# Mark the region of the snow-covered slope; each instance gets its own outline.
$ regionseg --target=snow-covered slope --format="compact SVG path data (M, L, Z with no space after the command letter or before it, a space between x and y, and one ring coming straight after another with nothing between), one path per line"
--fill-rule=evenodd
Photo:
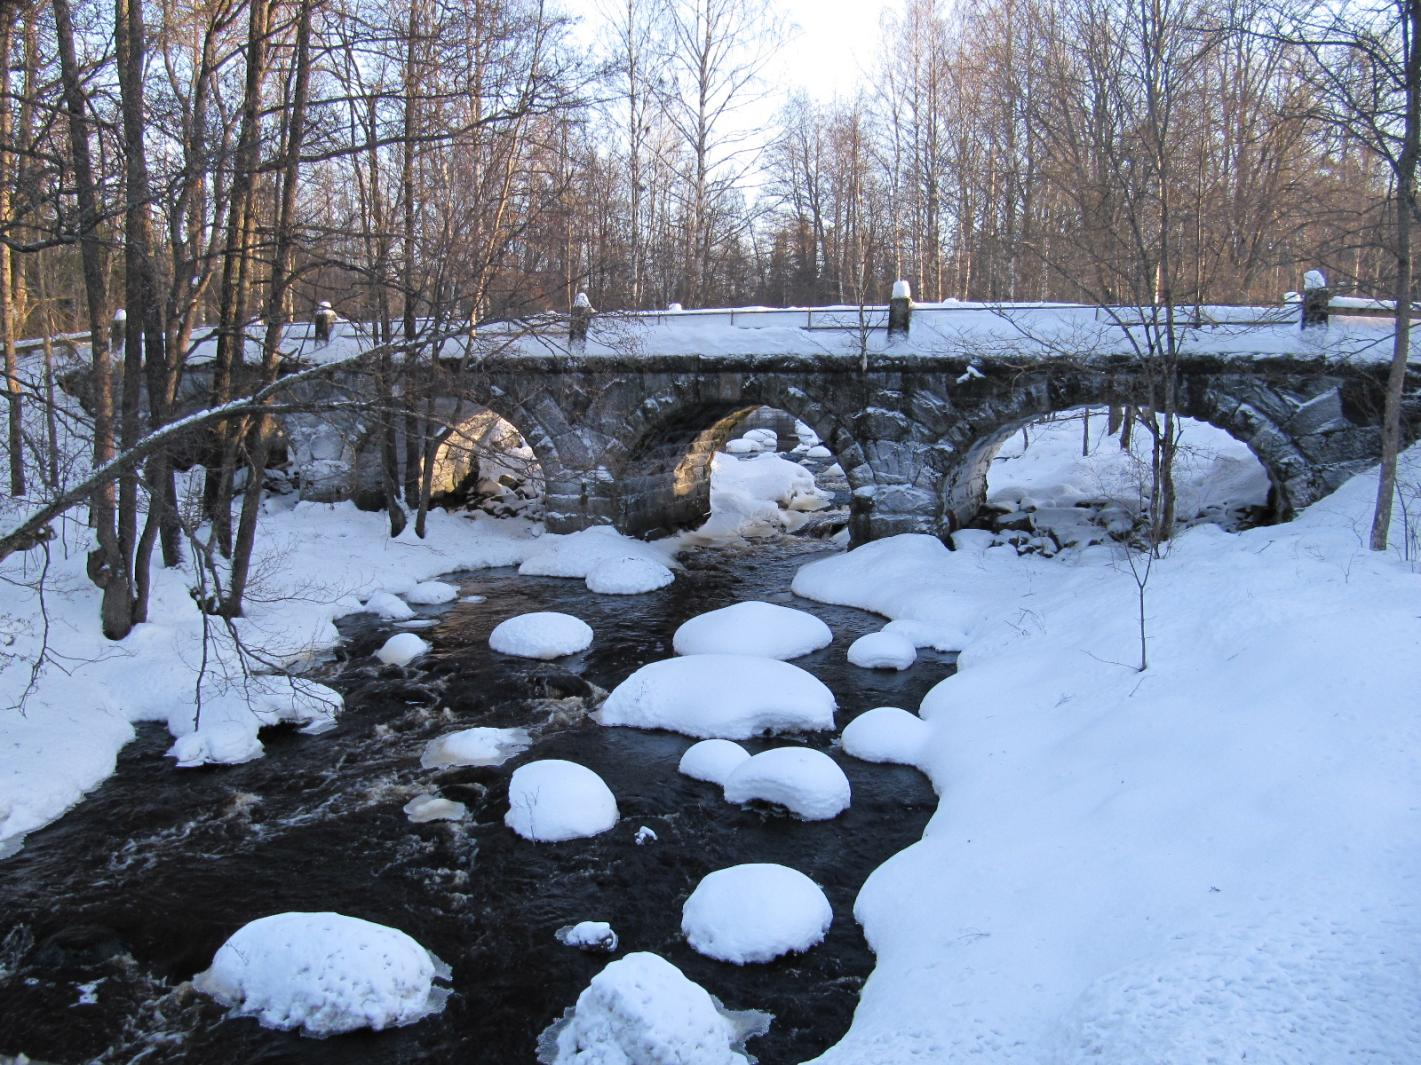
M1363 543L1376 481L1363 475L1289 524L1231 536L1207 525L1186 531L1155 566L1145 590L1150 669L1139 673L1136 584L1107 547L1088 549L1073 560L1020 557L976 533L955 553L923 539L889 539L803 569L795 588L895 616L969 621L959 673L934 687L921 706L931 732L923 759L942 801L922 840L875 871L860 894L855 911L879 959L848 1036L819 1060L825 1065L957 1062L1389 1062L1421 1061L1421 718L1416 712L1421 640L1421 574L1393 553L1370 553Z

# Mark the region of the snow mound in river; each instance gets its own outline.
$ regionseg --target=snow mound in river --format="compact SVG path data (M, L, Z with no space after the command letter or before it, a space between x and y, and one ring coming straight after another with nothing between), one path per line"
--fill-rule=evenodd
M447 977L450 972L413 938L396 929L336 913L286 912L258 919L238 930L218 950L209 969L193 977L193 986L232 1008L236 1015L255 1017L263 1027L300 1030L306 1035L325 1036L366 1028L381 1029L409 1024L441 1009L447 993L433 986L435 976Z
M547 660L577 653L586 649L593 641L593 629L583 621L569 614L551 611L540 611L519 615L505 620L494 629L489 638L489 647L496 652L519 657Z
M865 761L880 763L894 763L912 766L919 764L929 732L927 723L914 714L901 708L884 706L869 710L857 717L844 728L841 738L843 749L847 754Z
M672 645L679 655L712 654L744 654L784 660L796 658L827 646L832 640L832 632L822 620L804 611L759 601L746 601L698 615L683 623L675 632Z
M784 865L756 863L739 865L712 872L702 879L683 906L682 930L693 948L705 956L737 964L768 962L786 953L806 951L822 941L832 921L832 909L822 890L806 875Z
M412 632L404 632L393 635L375 652L375 656L383 663L390 665L403 666L429 651L432 645Z
M529 762L515 770L509 783L509 808L504 822L523 838L537 842L556 842L597 835L608 830L618 822L619 812L613 793L595 772L579 764L557 759Z
M748 1065L748 1058L734 1048L746 1033L718 1007L711 995L658 955L637 951L608 964L582 992L568 1017L548 1030L540 1040L538 1060L546 1065Z
M421 756L421 765L425 768L436 768L452 766L497 766L526 749L532 741L526 729L518 728L473 727L435 738L427 744Z
M586 585L590 591L600 594L633 595L654 591L674 582L674 575L668 567L652 559L637 557L624 557L600 561L590 567L586 576Z
M678 766L679 772L689 777L723 786L730 772L750 757L749 753L737 743L724 739L707 739L694 744L683 754Z
M456 586L440 581L425 581L416 584L404 597L408 603L419 605L440 605L452 602L458 598L459 590Z
M745 739L770 731L832 729L835 697L821 681L794 665L773 659L736 655L696 655L648 663L615 688L596 716L602 724L666 729L701 738Z
M826 754L809 748L785 747L762 752L742 762L726 778L724 788L725 800L734 803L746 803L755 800L780 804L805 820L825 820L834 818L851 804L851 786L842 769Z
M629 558L639 558L663 565L671 549L668 544L655 545L625 537L610 526L595 526L568 535L548 538L549 542L527 558L520 566L518 572L525 576L545 576L586 578L593 569L607 562L616 562Z
M914 640L886 631L867 634L855 640L848 650L848 661L852 664L863 668L903 670L908 668L915 662L917 655Z

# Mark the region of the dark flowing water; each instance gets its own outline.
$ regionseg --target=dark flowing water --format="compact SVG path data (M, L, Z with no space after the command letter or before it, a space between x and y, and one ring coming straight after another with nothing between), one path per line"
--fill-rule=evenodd
M832 735L746 743L752 751L799 740L831 752L852 780L853 805L834 821L814 823L728 805L716 787L680 776L676 763L692 741L678 735L599 726L585 718L589 685L608 690L641 664L668 656L675 626L692 615L752 597L798 606L822 617L836 633L831 647L796 661L835 691L840 727L865 709L884 704L915 708L924 691L952 670L950 659L928 651L904 674L862 671L845 664L846 646L883 619L796 599L787 593L795 568L826 550L811 541L784 539L748 546L697 551L673 586L642 597L595 597L579 581L520 577L508 570L459 574L465 591L488 599L426 612L441 618L432 652L407 671L379 667L369 656L393 628L361 615L343 626L347 641L325 679L348 698L338 731L316 738L270 729L266 757L247 765L176 771L164 757L168 736L153 725L122 753L116 775L59 823L31 835L20 854L0 864L0 1052L54 1062L326 1063L532 1063L538 1034L561 1015L608 959L560 945L557 928L584 919L609 921L621 937L620 951L649 950L662 954L731 1008L768 1011L774 1023L748 1050L770 1065L811 1058L843 1035L873 960L851 915L855 894L872 869L919 837L935 801L924 777L907 768L862 764L831 747ZM251 919L286 910L333 910L401 928L453 966L452 994L443 1013L406 1028L315 1040L233 1019L186 984L230 934ZM826 941L809 953L741 968L700 957L679 937L680 906L703 874L741 862L778 862L802 870L825 888L836 917ZM535 758L564 758L590 766L617 795L622 821L602 837L556 844L530 844L503 826L508 778L515 766ZM586 619L597 633L592 650L550 665L508 658L487 651L487 633L504 618L536 609L564 610ZM418 756L430 738L471 725L535 726L535 746L502 767L423 770ZM410 824L400 807L425 790L466 803L470 814L460 823ZM640 847L633 839L643 825L659 838Z

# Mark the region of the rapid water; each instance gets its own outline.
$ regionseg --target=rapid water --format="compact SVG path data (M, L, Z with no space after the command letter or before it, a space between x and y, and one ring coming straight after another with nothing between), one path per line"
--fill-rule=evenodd
M338 730L318 738L269 729L264 758L245 765L176 771L163 755L170 741L160 726L147 726L121 755L116 775L58 823L29 837L22 852L0 864L0 1055L23 1053L47 1062L334 1063L532 1063L538 1034L563 1013L608 959L558 944L555 930L583 919L610 921L621 938L621 949L659 952L731 1008L767 1011L774 1022L747 1050L771 1065L811 1058L843 1035L873 960L851 915L854 896L871 870L919 837L936 801L925 779L913 769L860 763L832 747L833 735L746 743L751 752L801 740L833 755L852 780L853 805L834 821L814 823L726 804L716 787L678 775L675 765L692 740L666 733L600 727L584 716L595 699L641 665L671 655L671 634L685 618L744 599L763 599L811 610L836 633L832 646L795 662L824 680L839 700L838 726L875 705L915 707L928 688L952 670L951 658L928 651L904 674L858 670L844 661L848 645L884 619L797 599L787 592L796 567L828 550L814 541L788 538L693 552L673 586L641 597L595 596L574 580L520 577L507 569L451 577L485 601L424 610L439 626L422 633L436 648L407 671L381 667L369 655L396 628L361 614L342 623L346 641L322 678L346 694ZM334 910L401 928L453 967L452 994L443 1013L404 1029L314 1040L233 1018L187 985L229 935L250 919L285 910ZM834 907L834 925L819 948L766 965L735 967L698 956L679 936L680 906L703 874L728 865L762 860L791 865L820 883ZM622 821L601 837L558 844L530 844L503 826L508 778L515 766L533 758L568 758L598 771L617 796ZM590 651L549 665L489 653L486 636L504 618L541 608L566 611L585 619L597 633ZM533 727L534 747L502 767L423 770L418 757L429 739L473 725ZM410 824L400 807L426 790L468 804L462 823ZM633 836L644 825L659 838L639 847Z

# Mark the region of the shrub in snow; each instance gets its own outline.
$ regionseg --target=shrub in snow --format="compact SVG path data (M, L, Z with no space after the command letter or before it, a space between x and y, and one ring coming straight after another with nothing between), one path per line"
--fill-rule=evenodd
M849 806L851 798L850 784L842 769L826 754L809 748L788 747L770 750L751 757L732 770L723 785L726 801L741 804L754 800L780 804L805 820L832 819Z
M719 1008L710 994L684 976L678 968L653 953L635 952L608 964L582 992L569 1016L546 1031L540 1040L538 1060L546 1065L748 1065L748 1058L734 1048L748 1034Z
M854 757L871 762L917 765L929 731L926 721L903 709L885 706L872 709L855 718L843 731L841 740L844 751Z
M651 559L635 557L625 557L605 560L594 564L587 572L586 583L589 590L595 593L628 595L649 592L671 584L674 580L674 575L668 567Z
M421 764L425 769L455 766L497 766L525 749L532 743L528 732L521 728L504 729L488 727L474 727L436 738L427 744L421 756Z
M408 604L398 596L388 592L377 592L370 596L366 601L363 608L365 612L377 614L384 619L394 621L408 620L414 616L414 612Z
M392 636L375 652L375 656L382 662L388 665L404 666L414 659L428 652L433 646L412 632L403 632Z
M461 820L467 812L464 804L446 799L440 796L429 794L423 794L412 799L404 805L403 811L411 823L424 823L440 820Z
M916 660L917 652L913 641L897 634L882 631L861 636L848 649L848 661L853 665L865 668L904 670L910 667Z
M651 663L639 669L614 689L595 716L604 725L667 729L700 738L746 739L767 732L832 729L835 704L833 693L816 678L792 664L772 659L737 655L697 655Z
M505 620L494 629L489 638L489 645L494 651L519 657L546 660L577 653L586 649L593 640L593 630L585 622L568 614L557 612L532 612Z
M230 1007L236 1015L255 1017L264 1028L299 1029L306 1035L325 1036L367 1027L377 1029L410 1024L440 1009L448 993L434 987L435 976L448 977L448 969L412 938L396 929L336 913L287 912L254 920L237 931L217 952L209 969L193 977L193 987Z
M616 825L619 814L614 796L599 776L585 766L562 760L550 759L527 763L514 771L509 786L509 809L504 822L523 838L539 842L555 842L598 835Z
M749 753L737 743L724 739L707 739L694 744L683 754L678 766L679 772L690 777L722 786L732 770L751 757Z
M619 944L619 938L608 922L583 921L576 924L559 928L555 934L556 939L562 944L594 953L615 953Z
M832 640L832 632L822 620L804 611L758 601L747 601L704 613L686 621L676 631L673 638L673 649L680 655L713 654L731 654L752 655L783 660L796 658L827 646Z
M439 581L426 581L415 585L404 597L408 603L419 605L439 605L451 602L458 598L458 588L450 584Z
M691 946L705 956L737 964L768 962L787 953L806 951L822 941L832 921L832 909L822 890L807 875L778 864L744 864L712 872L702 879L684 904L681 928Z

